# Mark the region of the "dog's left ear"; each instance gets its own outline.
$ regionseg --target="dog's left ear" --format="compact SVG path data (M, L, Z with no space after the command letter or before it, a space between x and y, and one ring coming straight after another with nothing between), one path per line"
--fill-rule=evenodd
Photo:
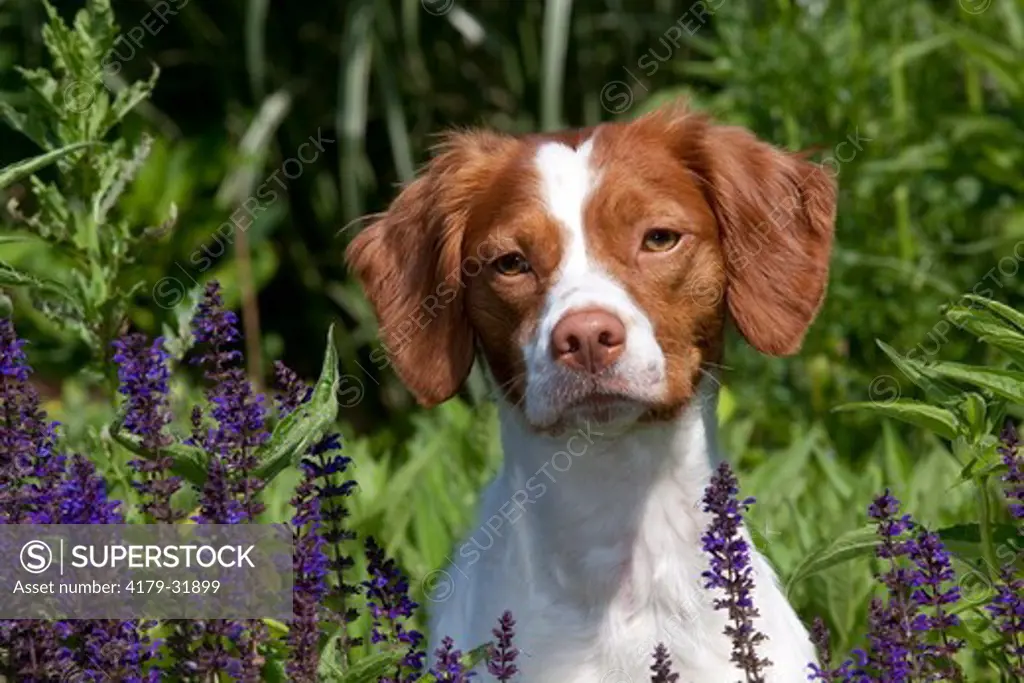
M677 111L668 113L679 153L685 157L688 166L703 180L703 188L719 225L726 271L726 301L731 316L746 340L761 352L777 356L797 353L807 330L819 310L825 294L836 211L836 185L823 167L761 141L748 131L738 127L714 125L701 115Z

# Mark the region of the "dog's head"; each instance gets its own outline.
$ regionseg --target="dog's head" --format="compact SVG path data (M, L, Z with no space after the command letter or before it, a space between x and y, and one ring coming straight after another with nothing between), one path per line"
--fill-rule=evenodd
M353 240L346 257L379 317L382 340L395 369L422 405L432 406L453 396L467 377L479 348L503 396L538 430L554 429L571 417L636 420L672 417L693 397L704 363L719 361L727 313L750 344L768 355L796 353L824 295L835 212L835 186L823 169L760 141L744 129L714 125L705 117L674 106L626 124L608 124L583 131L521 137L479 131L450 134L424 172L401 193L382 217Z

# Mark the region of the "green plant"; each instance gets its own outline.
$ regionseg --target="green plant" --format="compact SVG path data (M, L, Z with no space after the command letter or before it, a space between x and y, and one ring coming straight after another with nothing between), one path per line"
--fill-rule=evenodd
M132 279L131 266L137 253L175 225L175 210L161 226L133 226L119 213L118 202L148 157L151 143L147 136L131 147L123 137L111 137L121 122L151 93L159 72L155 67L148 81L132 83L111 94L103 81L104 67L119 32L108 0L90 0L88 7L77 15L73 26L67 26L48 2L42 2L50 19L43 29L43 39L54 66L50 69L18 69L27 87L22 108L0 101L0 118L45 150L42 155L0 170L0 190L28 175L31 202L14 199L7 205L17 232L4 237L4 243L31 242L44 244L49 253L45 269L19 269L7 263L0 264L0 285L27 289L37 307L50 322L69 330L90 349L92 371L100 373L109 368L110 344L124 321L130 300L143 283ZM55 180L46 181L35 173L51 163L56 166ZM113 379L108 373L104 378L111 388Z

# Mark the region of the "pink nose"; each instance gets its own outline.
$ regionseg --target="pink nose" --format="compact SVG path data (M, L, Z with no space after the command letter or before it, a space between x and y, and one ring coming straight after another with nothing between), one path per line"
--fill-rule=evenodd
M606 311L598 309L588 309L569 313L558 322L552 332L551 343L553 356L556 361L576 370L596 373L611 365L624 352L626 337L626 329L618 317Z

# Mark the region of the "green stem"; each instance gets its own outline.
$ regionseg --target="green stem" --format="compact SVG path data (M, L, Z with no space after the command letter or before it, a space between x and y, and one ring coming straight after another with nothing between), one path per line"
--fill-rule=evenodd
M996 555L992 529L991 516L992 506L988 483L988 475L977 480L981 516L980 521L980 528L983 557L985 561L988 578L993 579L998 572L999 566Z

